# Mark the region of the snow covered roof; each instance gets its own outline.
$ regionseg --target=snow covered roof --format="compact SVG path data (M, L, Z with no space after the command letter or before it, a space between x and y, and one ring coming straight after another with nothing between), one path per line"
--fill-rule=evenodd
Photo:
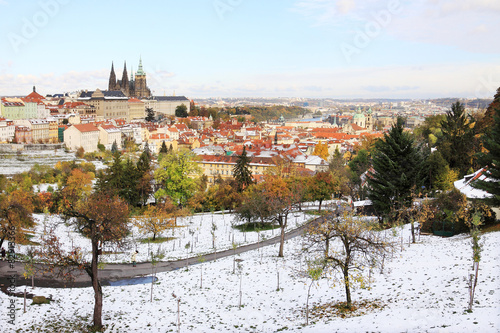
M318 156L314 155L298 155L293 161L293 162L298 163L304 163L307 165L325 165L327 164L325 160L322 158Z
M454 182L454 186L463 194L468 198L473 199L479 199L491 197L492 195L482 190L474 188L471 184L478 179L483 180L490 180L486 177L485 172L487 168L486 167L479 170L472 174L464 176L464 178Z

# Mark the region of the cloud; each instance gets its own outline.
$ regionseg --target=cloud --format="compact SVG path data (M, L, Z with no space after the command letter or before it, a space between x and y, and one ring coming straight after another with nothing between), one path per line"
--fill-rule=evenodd
M227 78L218 83L211 78L198 76L191 78L173 76L160 83L151 83L148 73L148 84L155 94L172 93L174 89L177 95L183 95L189 98L206 97L287 97L348 98L424 98L449 97L491 98L500 86L500 65L496 63L471 63L443 63L431 65L406 66L396 65L377 67L331 68L327 67L297 71L269 72L262 74L241 75L231 78ZM42 95L82 90L107 89L109 70L103 69L94 71L70 72L59 74L49 72L38 75L15 75L8 73L0 74L0 90L7 95L28 95L34 84Z
M192 98L221 96L234 97L248 96L252 97L286 97L351 98L424 98L449 97L491 98L500 84L500 65L494 63L486 64L464 63L441 63L436 65L399 66L344 68L319 68L312 70L258 74L248 77L239 77L239 80L227 81L222 85L211 85L209 80L204 84L193 85L188 82L182 82L176 90Z
M97 88L106 89L108 84L109 70L102 70L78 72L72 71L57 75L53 73L44 73L37 75L29 75L21 74L15 75L7 73L0 74L0 90L6 95L19 95L21 96L29 94L33 85L37 86L37 90L42 94L50 94L75 91L84 89L93 90Z
M307 19L313 22L313 26L324 26L338 24L342 16L350 13L356 6L356 0L340 0L336 1L326 0L300 0L295 3L291 10L303 16Z
M483 12L496 12L500 13L500 3L496 0L428 0L429 5L437 9L441 15L452 15L458 13Z
M362 31L369 22L376 22L376 17L380 12L391 12L390 22L382 28L385 33L401 40L416 42L427 44L448 45L471 52L480 53L495 53L500 52L500 44L496 43L497 33L500 29L500 20L498 19L500 11L500 1L496 0L429 0L413 1L393 0L381 1L367 0L362 2L353 0L338 1L316 0L297 0L291 10L297 13L317 27L329 27L340 28L345 32L353 33L353 28ZM389 9L394 5L401 9L396 13L392 13Z

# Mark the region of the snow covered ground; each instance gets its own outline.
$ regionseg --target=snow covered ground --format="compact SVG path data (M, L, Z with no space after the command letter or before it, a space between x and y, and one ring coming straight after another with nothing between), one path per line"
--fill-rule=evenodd
M2 153L1 155L7 156L1 160L0 174L11 175L28 171L36 164L53 166L60 161L71 161L76 159L75 153L67 152L63 149L58 149L54 150L27 150L23 151L18 154L12 153Z
M470 238L465 235L443 238L432 236L422 236L417 244L408 245L409 229L397 229L404 234L396 238L405 240L405 244L386 265L383 272L376 271L370 289L356 289L353 293L353 301L375 301L387 306L356 317L346 318L332 317L315 320L305 327L304 309L309 281L298 273L306 264L300 252L302 239L298 238L287 241L285 248L285 258L277 258L278 244L239 255L241 270L233 274L233 258L229 257L192 266L188 269L158 274L159 281L154 286L153 301L150 302L151 285L103 287L104 296L103 319L107 332L177 332L177 302L172 293L180 298L181 332L274 332L278 331L303 332L500 332L500 232L486 234L482 237L484 245L473 313L467 313L468 293L466 278L471 268ZM93 308L93 292L91 288L69 289L35 288L34 293L38 295L52 295L55 301L48 305L28 306L27 312L23 313L21 299L16 299L17 308L15 326L7 324L7 306L10 300L2 293L0 297L4 313L0 318L0 327L19 332L52 331L59 324L69 331L75 331L74 324L91 323ZM310 302L317 304L344 301L344 291L341 285L334 286L327 280L322 278L317 286L312 288ZM186 230L200 228L196 251L209 251L211 247L211 215L204 215L202 222L200 216L186 219ZM214 216L218 227L218 242L229 244L229 233L225 228L229 226L230 214ZM179 247L168 256L179 257L187 254L183 245L193 237L186 231ZM238 308L240 277L242 290L242 309ZM146 252L145 245L141 245L140 253ZM125 258L119 257L115 260L119 262ZM203 272L203 286L200 280Z
M151 261L151 251L155 254L162 253L166 257L162 260L173 260L191 257L222 250L233 249L233 244L241 245L258 242L279 235L279 229L256 232L242 232L232 227L233 224L239 224L234 214L223 213L209 214L199 214L183 218L178 218L177 227L166 231L156 237L173 237L174 240L162 243L154 244L143 243L139 241L153 234L143 234L136 226L132 227L132 232L123 248L107 247L103 249L103 253L114 253L101 256L101 261L108 263L129 263L132 251L139 250L137 257L138 262ZM66 246L66 250L70 250L71 246L79 247L87 252L87 260L91 259L90 246L90 241L76 232L65 224L63 220L56 216L46 216L42 214L34 214L37 224L33 241L39 241L39 237L43 233L44 225L55 225L57 234ZM301 212L297 212L290 215L286 230L294 229L315 217ZM16 253L26 253L28 246L17 245ZM215 250L213 246L212 226L215 225Z

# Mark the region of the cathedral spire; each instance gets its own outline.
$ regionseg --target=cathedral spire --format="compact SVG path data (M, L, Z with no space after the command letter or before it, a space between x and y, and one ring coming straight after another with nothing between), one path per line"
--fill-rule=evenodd
M126 96L129 96L129 81L126 64L126 60L124 63L124 68L122 76L121 87L121 89Z
M140 57L139 66L138 70L136 74L136 76L139 75L145 75L145 74L143 70L142 59L142 57Z
M114 69L114 65L112 61L112 65L109 79L108 90L109 91L115 90L116 84L116 77Z

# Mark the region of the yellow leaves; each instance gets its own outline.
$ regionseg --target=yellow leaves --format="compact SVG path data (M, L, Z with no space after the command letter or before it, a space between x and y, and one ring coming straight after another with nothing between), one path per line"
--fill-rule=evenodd
M63 190L63 194L65 197L68 196L72 199L69 200L76 200L82 197L86 197L91 193L92 189L92 181L95 175L91 172L84 172L79 169L73 169L70 174L67 180L65 188Z
M315 147L313 152L312 155L318 156L322 158L327 161L328 161L329 154L328 149L328 145L325 143L319 142Z
M156 206L149 206L145 212L144 215L135 219L135 224L142 232L147 233L152 233L156 235L166 230L166 229L175 227L176 223L175 222L177 216L183 212L178 210L175 206L170 203L160 205Z

